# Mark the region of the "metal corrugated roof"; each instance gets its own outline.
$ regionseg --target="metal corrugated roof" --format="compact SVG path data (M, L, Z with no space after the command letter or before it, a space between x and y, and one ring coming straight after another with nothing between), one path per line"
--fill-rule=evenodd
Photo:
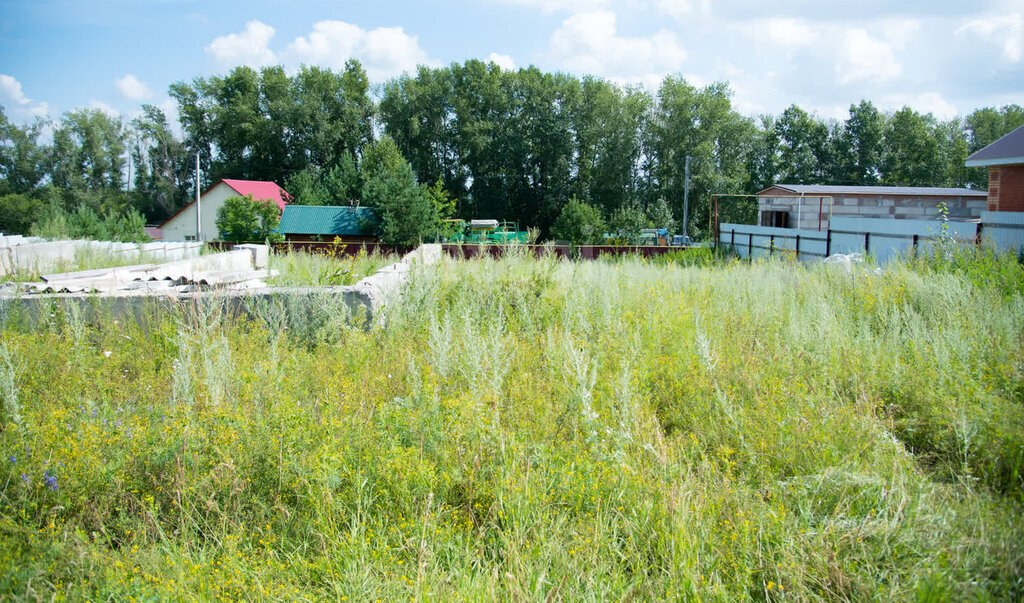
M278 230L282 235L295 234L342 236L365 235L367 223L377 223L376 215L372 208L366 207L334 206L313 206L287 205L283 211Z
M968 167L976 167L1019 164L1024 164L1024 124L968 157L964 164Z
M274 182L230 179L223 179L222 181L242 196L248 195L252 195L254 200L268 200L273 201L282 211L291 197L288 193Z
M834 195L848 194L857 195L929 196L960 196L987 197L986 191L961 188L931 187L866 186L827 185L777 184L759 192L758 196L764 194L772 188L781 188L797 194L811 194Z

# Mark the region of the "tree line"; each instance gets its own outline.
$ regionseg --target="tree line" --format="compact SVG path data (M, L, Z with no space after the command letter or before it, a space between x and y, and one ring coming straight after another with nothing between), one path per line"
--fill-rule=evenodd
M539 230L542 237L563 235L577 220L590 219L595 225L585 231L627 231L638 226L666 227L681 220L686 158L691 157L689 234L705 238L711 193L754 193L778 182L823 184L987 187L987 171L962 165L968 155L1024 123L1024 108L1014 105L978 109L964 117L943 121L909 107L885 113L867 99L851 105L846 120L822 119L793 104L778 115L743 116L733 106L727 82L698 87L675 75L665 78L656 92L595 78L544 72L534 67L510 70L476 60L427 68L388 81L375 96L359 61L351 60L339 71L307 66L290 75L282 67L236 68L226 74L172 84L170 94L176 100L183 136L175 136L162 110L145 104L137 117L126 121L94 109L75 109L51 123L13 124L0 110L0 230L11 232L46 231L77 224L123 224L135 230L141 222L159 223L190 200L195 182L195 156L199 155L202 188L223 177L274 181L283 185L300 204L371 204L404 231L391 237L427 236L440 217L507 219ZM729 220L751 220L756 213L756 203L734 203L722 208Z

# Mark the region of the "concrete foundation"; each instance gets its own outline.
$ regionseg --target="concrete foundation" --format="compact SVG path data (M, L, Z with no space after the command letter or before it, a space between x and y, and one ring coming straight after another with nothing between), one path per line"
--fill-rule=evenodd
M148 290L120 291L107 294L70 293L35 295L0 295L1 314L29 324L38 324L72 303L83 320L95 322L105 318L133 319L143 327L169 313L217 307L233 317L243 316L257 318L283 310L288 314L287 321L291 332L313 329L340 319L367 327L380 322L386 308L400 293L414 266L434 264L441 258L441 245L424 245L404 256L398 263L386 267L350 286L322 287L271 287L233 291L217 290L181 293ZM253 250L245 250L247 256Z

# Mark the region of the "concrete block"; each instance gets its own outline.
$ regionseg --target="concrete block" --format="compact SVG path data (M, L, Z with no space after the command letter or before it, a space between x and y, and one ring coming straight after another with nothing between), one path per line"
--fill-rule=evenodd
M252 258L252 266L257 269L262 268L266 268L268 264L269 249L267 245L257 244L243 244L235 246L235 249L244 249L250 251Z

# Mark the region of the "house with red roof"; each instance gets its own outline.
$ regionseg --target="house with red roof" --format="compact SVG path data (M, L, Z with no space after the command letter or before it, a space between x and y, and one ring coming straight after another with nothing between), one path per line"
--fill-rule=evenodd
M251 195L254 200L268 200L276 204L281 211L293 197L274 182L227 179L222 179L211 186L201 194L198 205L195 200L185 206L161 225L162 237L164 241L215 240L220 238L216 225L217 212L227 199L240 196Z

